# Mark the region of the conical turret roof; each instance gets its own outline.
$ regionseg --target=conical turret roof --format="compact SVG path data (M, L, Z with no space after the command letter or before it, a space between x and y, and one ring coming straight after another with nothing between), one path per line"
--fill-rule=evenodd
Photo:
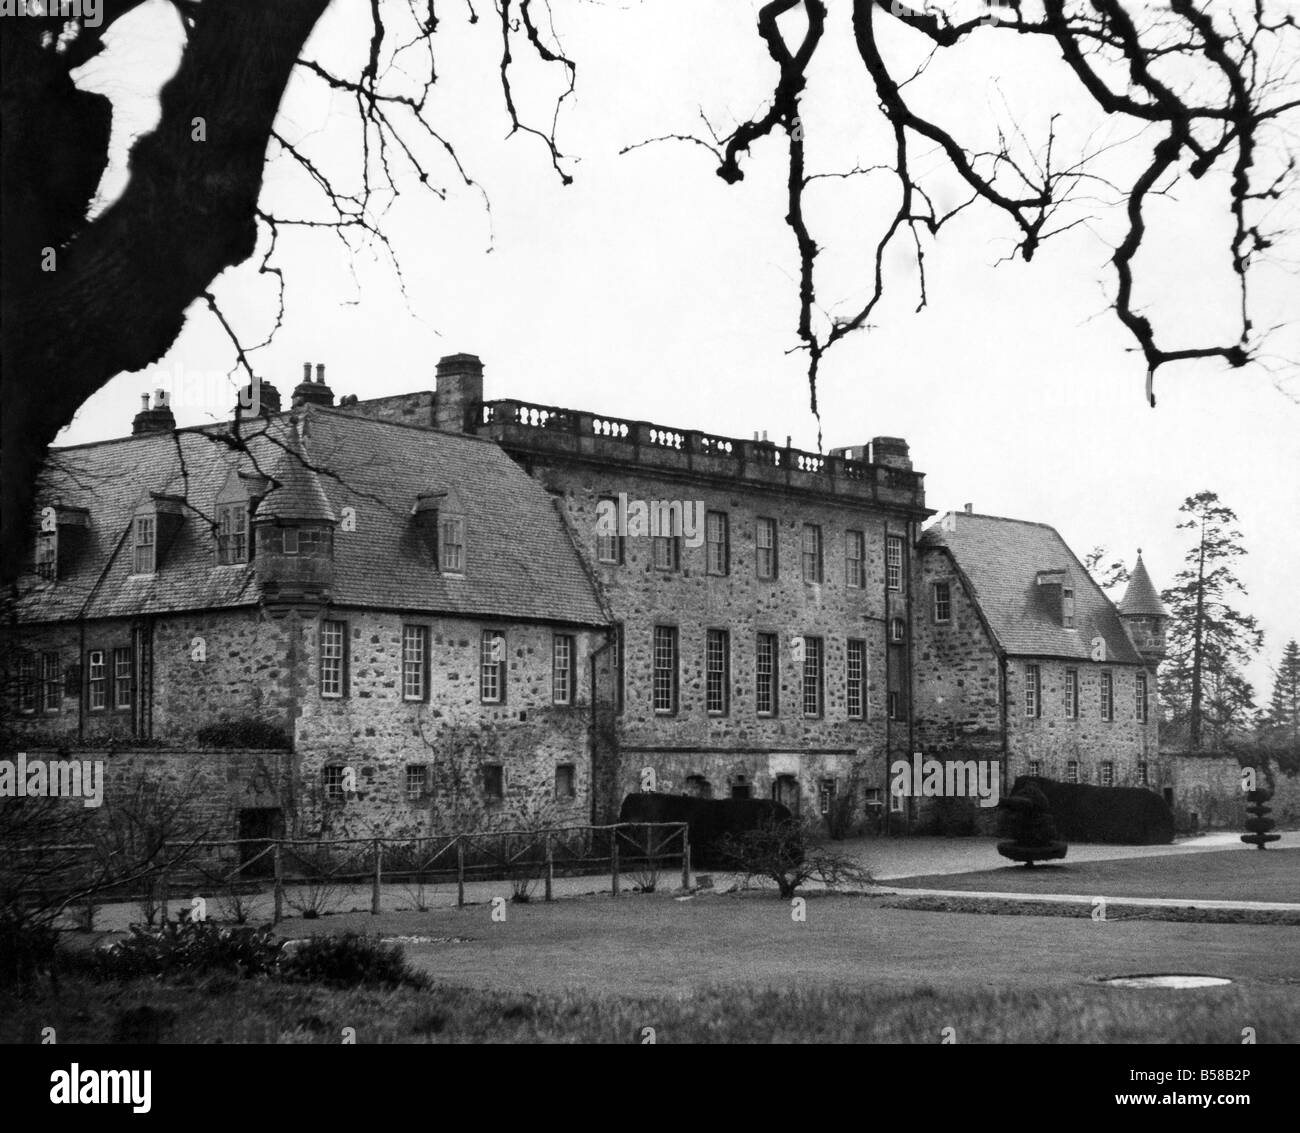
M1146 569L1139 550L1138 558L1129 580L1128 585L1118 607L1121 614L1128 616L1167 617L1168 615Z
M255 519L288 522L337 522L337 517L321 484L319 476L313 469L296 417L290 417L288 430L283 442L284 446L271 472L275 483L257 509Z

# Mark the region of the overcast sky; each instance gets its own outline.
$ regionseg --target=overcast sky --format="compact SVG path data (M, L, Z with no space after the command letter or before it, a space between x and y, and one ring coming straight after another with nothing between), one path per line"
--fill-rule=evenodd
M670 141L619 156L620 148L667 133L702 133L701 109L721 133L765 106L775 69L754 31L754 0L658 0L649 4L556 0L553 24L578 68L577 90L559 117L558 140L575 183L562 186L539 139L509 132L498 78L500 23L489 3L477 0L480 22L471 27L460 4L439 4L438 81L429 116L491 203L424 144L443 201L408 181L381 221L401 264L406 296L384 249L347 247L322 230L284 232L275 259L287 279L285 320L255 365L287 398L306 361L325 363L334 393L372 397L431 387L439 355L474 352L486 363L486 393L745 437L765 428L771 439L815 450L819 441L796 337L797 261L785 217L784 144L757 144L740 185L725 186L704 148ZM1094 218L1046 245L1032 263L996 263L1013 245L1001 218L972 209L925 249L929 305L919 314L916 263L901 250L887 260L889 296L866 330L841 342L826 358L820 390L824 448L904 436L934 510L960 508L1053 524L1081 557L1097 543L1131 563L1139 545L1158 588L1170 583L1186 545L1174 527L1183 498L1210 488L1238 513L1249 556L1240 571L1266 635L1265 655L1249 672L1263 701L1284 640L1300 634L1300 599L1290 577L1300 556L1300 371L1300 337L1286 326L1268 343L1268 367L1232 372L1210 363L1165 368L1156 379L1157 409L1144 401L1145 368L1107 306L1113 290L1104 238L1117 230L1115 212L1097 205L1067 215ZM998 125L1036 147L1056 113L1059 153L1134 137L1097 114L1043 47L991 29L937 60L914 88L921 105L974 145L990 145ZM1222 183L1206 181L1157 209L1151 247L1139 262L1139 294L1170 346L1198 345L1231 328ZM60 444L127 435L142 391L168 387L181 425L227 418L234 401L231 346L210 313L197 307L170 355L150 372L121 376L86 403ZM891 145L847 33L846 4L835 4L803 108L811 171L831 173L888 161ZM820 183L806 206L819 244L822 303L837 315L862 305L874 242L896 202L896 181L875 174ZM175 67L181 42L169 4L151 0L112 31L109 52L86 67L79 82L114 98L117 150L153 122L156 90ZM300 70L276 128L346 182L358 169L355 109ZM245 342L261 342L274 320L274 288L249 264L221 278L214 289ZM304 54L355 75L368 35L358 0L335 0ZM1259 274L1260 325L1279 324L1300 314L1295 207L1271 217L1294 234L1277 256L1293 265ZM319 196L290 160L276 156L269 170L263 205L283 216L323 217ZM545 126L556 77L521 64L517 97L524 119ZM914 38L897 36L898 67L920 59ZM119 191L127 172L119 165L101 187L105 201ZM1121 149L1104 157L1120 173L1132 159ZM955 204L956 188L937 180L935 191ZM920 164L938 169L939 159L918 149ZM183 375L209 374L186 391Z

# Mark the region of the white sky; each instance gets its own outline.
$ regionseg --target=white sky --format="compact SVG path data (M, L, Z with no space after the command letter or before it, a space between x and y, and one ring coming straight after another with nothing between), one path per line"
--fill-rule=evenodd
M492 211L426 146L444 202L408 183L382 222L403 267L405 300L382 248L349 252L321 231L287 230L276 258L288 281L286 320L256 365L288 397L306 361L325 363L334 393L370 397L432 387L437 357L464 350L484 358L488 398L508 396L744 437L766 428L771 439L815 450L818 436L796 343L796 259L785 217L784 144L757 144L741 185L725 186L705 149L673 142L618 156L619 148L662 134L700 132L702 108L721 132L765 106L775 69L754 31L756 0L657 0L652 4L555 0L554 23L579 74L557 135L576 183L562 187L539 140L509 131L497 76L500 22L486 0L472 28L461 4L442 2L436 47L440 75L430 117L489 196ZM916 269L901 251L887 260L892 290L866 330L842 342L825 358L820 393L824 447L862 443L879 434L906 437L933 509L961 508L1053 524L1081 557L1097 543L1131 562L1139 545L1158 588L1171 581L1185 545L1174 527L1183 498L1209 488L1237 512L1250 554L1240 571L1266 635L1265 655L1249 670L1262 703L1272 686L1268 665L1300 627L1293 566L1300 557L1300 369L1300 334L1290 325L1269 341L1269 370L1230 371L1209 362L1167 368L1156 377L1157 409L1143 400L1144 366L1106 305L1114 287L1100 235L1116 231L1112 213L1046 244L1033 263L993 264L1012 247L1002 220L973 209L925 250L930 306L916 314ZM990 30L937 60L915 89L918 105L970 141L988 146L996 122L1041 141L1055 112L1060 150L1132 136L1100 118L1042 45ZM1166 345L1201 344L1231 325L1222 183L1206 180L1155 213L1152 246L1139 262L1140 292ZM121 376L86 403L60 444L127 435L142 391L168 387L181 425L228 418L234 402L233 351L212 315L198 306L168 358L146 373ZM892 150L847 32L847 5L835 2L804 104L811 172L833 172L887 161ZM860 305L880 224L894 206L894 181L878 174L822 184L805 206L820 245L822 303L841 315ZM81 84L114 97L119 149L156 118L155 91L175 66L180 41L166 0L152 0L113 30L110 51L84 69ZM276 127L342 177L357 176L355 114L299 70ZM274 291L250 264L225 274L214 289L246 343L260 342L273 320ZM335 0L305 54L354 75L368 35L359 0ZM263 203L282 215L321 216L319 198L284 156L270 168ZM1259 273L1260 324L1281 323L1300 314L1300 286L1292 269ZM554 81L522 65L516 99L525 120L544 125ZM1272 218L1292 231L1278 258L1300 263L1295 207ZM127 173L118 167L104 181L106 198L119 193ZM898 37L899 58L917 59L914 38ZM918 168L940 163L917 148Z

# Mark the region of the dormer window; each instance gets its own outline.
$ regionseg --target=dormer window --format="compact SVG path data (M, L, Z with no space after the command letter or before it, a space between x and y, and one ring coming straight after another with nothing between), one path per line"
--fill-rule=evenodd
M247 562L249 549L248 520L248 508L246 502L222 504L217 507L217 561L219 565L229 565Z
M465 522L463 516L443 514L439 518L439 533L440 567L442 571L455 574L465 573Z
M58 539L57 532L47 532L38 536L35 551L35 574L44 581L52 582L56 580L58 572Z
M134 521L134 554L133 573L139 574L154 573L156 568L156 520L154 516L137 516Z
M1064 628L1071 629L1075 628L1075 596L1073 588L1065 585L1062 590L1062 624Z

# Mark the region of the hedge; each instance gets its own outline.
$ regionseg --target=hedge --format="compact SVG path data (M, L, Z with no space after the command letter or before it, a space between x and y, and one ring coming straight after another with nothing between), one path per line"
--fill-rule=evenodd
M1085 784L1070 784L1039 777L1021 776L1016 779L1010 794L1016 794L1023 785L1031 783L1039 788L1047 798L1060 838L1072 842L1144 845L1171 843L1174 835L1174 820L1170 808L1160 796L1145 788L1104 787ZM1003 825L1007 815L1001 814L999 822L999 836L1005 836Z
M793 821L793 816L787 807L772 800L756 799L708 799L691 796L654 793L636 793L627 795L620 810L619 821L630 823L669 823L684 822L688 823L692 863L699 868L727 868L727 862L718 854L718 842L726 835L738 835L771 822Z

